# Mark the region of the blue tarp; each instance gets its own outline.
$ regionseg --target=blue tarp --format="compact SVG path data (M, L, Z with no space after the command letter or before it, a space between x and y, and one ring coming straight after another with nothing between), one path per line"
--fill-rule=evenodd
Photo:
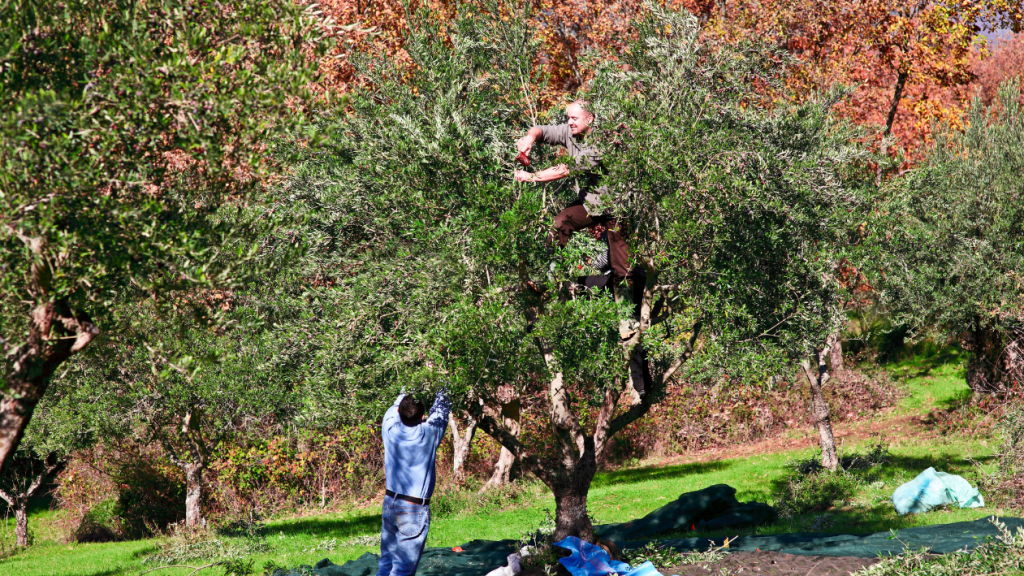
M975 508L984 506L984 501L979 491L973 487L962 477L938 471L930 467L911 480L897 488L890 499L898 514L923 513L941 505L956 504L961 508Z

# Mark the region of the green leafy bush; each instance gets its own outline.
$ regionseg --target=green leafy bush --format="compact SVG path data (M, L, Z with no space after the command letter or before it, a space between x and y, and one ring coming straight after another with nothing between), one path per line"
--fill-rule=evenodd
M443 486L435 492L431 502L431 513L436 518L442 518L462 514L474 514L483 511L498 511L526 503L532 500L536 485L522 482L516 482L489 489L483 492L478 492L475 486L471 486L467 489L456 485Z
M622 553L622 560L632 566L636 566L649 561L657 568L667 568L681 564L683 555L668 547L660 546L653 542L650 542L639 549L625 550Z
M798 471L773 483L773 493L777 500L776 507L782 517L791 517L812 512L825 511L853 497L859 484L859 480L844 470L833 472L825 470L816 470L805 474Z

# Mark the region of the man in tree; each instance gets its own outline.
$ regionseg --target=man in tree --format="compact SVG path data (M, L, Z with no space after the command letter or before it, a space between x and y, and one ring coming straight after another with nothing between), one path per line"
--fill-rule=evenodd
M533 145L539 141L549 145L562 145L575 163L575 169L571 169L564 163L533 173L522 170L515 170L515 179L520 182L544 182L556 180L576 174L575 188L578 198L555 216L554 225L559 247L565 247L574 231L601 224L606 228L609 262L613 276L608 283L593 283L589 279L583 282L589 287L618 285L620 281L629 278L629 246L622 237L618 220L607 213L601 201L606 188L598 185L601 156L593 147L585 143L595 118L586 100L577 99L566 107L567 124L536 126L529 129L527 135L517 141L519 160L528 166L528 157ZM631 380L637 392L642 394L650 382L649 368L643 348L639 348L630 361ZM637 305L640 292L631 295ZM629 331L623 331L624 338Z
M528 164L528 156L534 144L539 141L545 144L563 146L576 165L572 170L564 163L533 173L522 170L515 170L515 179L519 182L544 182L556 180L576 174L575 190L578 198L555 217L554 226L560 247L565 246L575 231L595 225L602 225L606 227L613 284L629 275L629 246L622 237L618 220L607 214L601 203L601 195L605 190L596 184L599 178L600 155L593 147L586 144L586 137L590 131L595 116L588 110L589 104L584 100L577 100L566 106L567 124L538 126L530 128L527 135L517 141L517 149L524 164Z
M377 576L410 576L416 572L429 528L430 512L429 503L435 484L435 464L436 452L445 434L451 403L445 390L441 389L437 393L428 418L423 420L424 404L409 395L400 394L383 418L382 433L385 452L386 487L382 513L381 555Z

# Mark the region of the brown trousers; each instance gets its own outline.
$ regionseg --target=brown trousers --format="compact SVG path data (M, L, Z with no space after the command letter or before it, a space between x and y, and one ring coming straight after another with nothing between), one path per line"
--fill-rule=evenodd
M613 275L622 278L628 277L629 271L629 246L622 237L618 220L609 216L590 216L582 203L573 202L555 216L554 225L558 240L558 246L563 247L567 244L572 234L576 231L596 225L602 225L606 228L609 248L610 263Z

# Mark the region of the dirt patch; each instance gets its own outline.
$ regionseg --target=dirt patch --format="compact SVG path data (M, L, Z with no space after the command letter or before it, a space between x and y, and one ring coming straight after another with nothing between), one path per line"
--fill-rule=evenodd
M841 447L847 443L852 444L875 437L890 438L890 439L912 437L921 441L939 436L940 432L930 425L927 417L913 415L890 418L886 417L890 409L878 415L875 419L868 421L852 421L833 425L836 444ZM786 451L803 447L820 450L820 441L816 429L807 428L801 437L776 436L759 442L714 448L664 459L658 462L656 466L667 466L698 462L706 462L729 458L742 458Z
M707 569L699 565L682 565L659 571L665 575L692 576L719 575L724 568L727 574L757 574L787 576L828 576L849 575L878 562L876 558L813 556L794 555L777 552L756 552L739 551L727 554L721 561L707 565Z

